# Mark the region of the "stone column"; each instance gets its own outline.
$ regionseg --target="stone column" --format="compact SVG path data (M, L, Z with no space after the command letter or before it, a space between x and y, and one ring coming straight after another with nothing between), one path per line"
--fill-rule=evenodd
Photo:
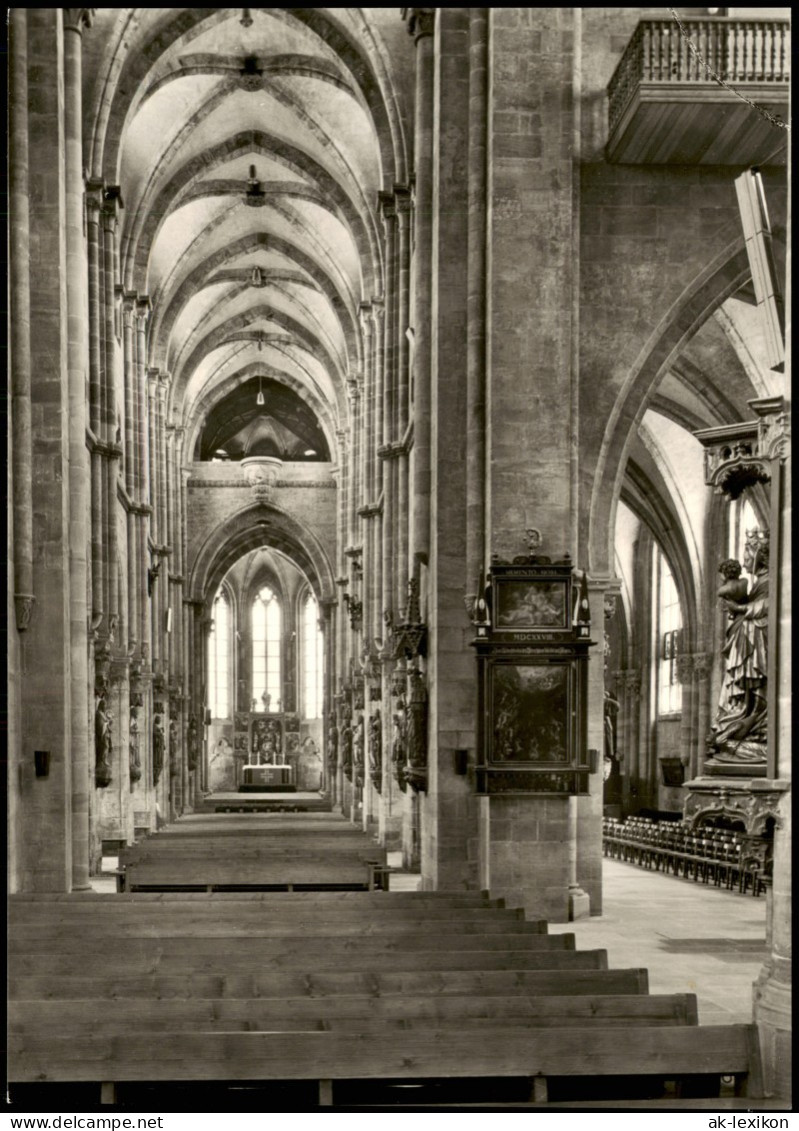
M84 236L84 191L82 161L82 29L92 25L92 9L63 9L64 31L64 89L68 334L69 410L69 486L71 502L69 532L70 574L72 746L72 890L89 889L89 717L88 620L87 594L89 584L87 550L90 527L91 485L90 457L86 447L88 355L87 326L88 315L87 270ZM18 432L15 421L15 443Z
M477 586L489 558L485 544L486 374L486 249L487 129L488 8L470 8L468 208L467 388L468 408L467 424L466 515L466 572L467 602L472 606L477 595Z
M82 790L73 787L73 708L70 531L70 455L69 308L67 302L68 265L66 241L67 203L62 14L57 8L12 9L12 53L14 93L20 84L19 67L27 68L27 98L15 106L14 120L21 121L12 138L18 154L21 131L27 131L27 162L12 184L15 219L25 220L18 212L23 187L29 192L28 230L12 233L12 250L19 250L26 264L29 256L38 269L26 279L25 269L12 280L12 309L23 317L21 327L12 326L12 406L14 428L11 435L14 485L24 492L13 504L28 506L33 525L13 530L15 551L22 551L13 585L24 633L20 640L19 721L23 744L19 753L19 813L24 822L17 873L19 891L70 892L73 882L72 795L82 818ZM49 776L36 779L33 764L35 750L49 752ZM29 617L33 593L39 598L33 618ZM27 573L28 550L25 543L29 529L31 573ZM78 838L82 858L87 852L86 837ZM18 283L25 289L21 296L13 293ZM29 341L29 363L24 339Z
M409 189L395 185L395 205L397 216L398 304L396 334L398 355L391 418L391 441L394 445L395 459L391 466L391 492L394 503L393 537L395 566L393 574L396 609L400 608L409 574L409 457L405 438L409 427L410 367L410 344L408 339L410 299L411 195Z
M148 296L140 296L137 302L136 315L136 390L137 422L135 447L137 463L136 478L137 482L138 526L137 542L138 558L139 615L140 619L139 638L143 657L148 665L151 658L151 617L148 587L148 572L149 562L148 539L151 513L150 482L150 422L147 365L146 327L151 307ZM143 732L149 741L149 729Z
M121 436L117 438L116 393L115 369L116 365L116 324L115 299L116 239L118 210L122 206L118 188L110 187L105 190L105 202L102 210L103 252L102 268L104 305L103 310L104 351L103 358L104 413L102 422L107 455L105 474L105 500L104 504L106 587L109 633L115 635L121 612L119 593L119 571L120 552L117 520L118 514L117 488L118 470L118 458L121 451Z
M680 754L682 762L686 770L686 781L690 773L689 767L694 760L696 723L696 697L694 688L695 678L695 667L693 655L687 653L678 657L677 662L678 679L681 685L681 711Z
M712 669L712 655L708 653L695 653L693 657L695 684L696 720L696 739L690 767L691 778L701 775L703 771L705 752L705 741L709 730L711 713L710 694L710 676Z
M98 447L104 436L102 417L103 394L102 381L100 276L100 215L102 208L102 185L92 181L87 187L86 202L87 220L88 298L90 427L94 440L91 452L91 556L92 628L99 628L107 612L105 575L103 519L104 475L104 460Z
M12 526L14 553L14 596L17 631L24 632L30 624L34 600L32 559L33 549L30 309L30 266L28 242L30 233L28 141L28 57L26 8L11 8L10 13L10 70L12 115L9 151L10 163L9 229L11 260L10 313L10 372L12 427L10 435L13 503Z
M415 560L427 564L429 557L430 521L431 429L431 336L433 253L433 151L434 107L434 34L437 8L407 8L402 11L416 45L415 115L414 132L415 217L414 284L415 308L412 317L414 338L413 385L414 456L414 512L413 551Z
M769 729L770 759L776 781L785 791L780 799L774 837L773 881L769 909L771 952L754 987L754 1018L760 1034L766 1094L790 1098L792 1082L792 804L791 791L792 769L792 699L794 692L792 681L792 574L791 551L792 509L791 455L789 433L790 389L785 381L784 416L777 418L772 451L772 535L776 557L771 567L769 631L770 635L770 671L775 685L770 693L769 706L771 715ZM786 371L790 373L790 352L786 362Z

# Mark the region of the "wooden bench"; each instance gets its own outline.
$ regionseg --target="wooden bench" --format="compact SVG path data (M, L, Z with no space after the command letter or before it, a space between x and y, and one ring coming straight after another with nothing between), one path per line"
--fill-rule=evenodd
M255 888L293 891L300 889L312 891L319 888L338 890L380 890L387 886L387 870L380 861L312 859L304 856L296 860L272 861L255 859L231 860L194 860L190 857L174 861L160 859L137 862L117 871L117 883L119 891L193 889L210 891Z
M348 995L320 998L294 998L282 1000L199 999L187 1000L116 999L111 1012L107 998L73 1000L29 1000L9 1002L9 1030L17 1033L43 1026L56 1033L115 1032L123 1024L127 1029L236 1031L294 1029L350 1030L354 1027L378 1028L382 1024L408 1027L433 1023L492 1025L499 1021L538 1028L633 1025L697 1025L696 995L537 996L413 995L408 993L388 996Z
M9 976L34 976L44 969L56 976L79 976L89 963L95 976L113 976L123 961L126 974L180 974L189 967L198 975L250 974L257 970L259 976L272 971L338 971L354 967L378 971L448 971L471 970L556 971L607 970L607 953L603 950L580 951L523 949L520 942L511 950L500 937L492 936L490 940L502 944L491 948L479 939L476 947L441 951L429 936L419 946L410 946L404 939L401 948L393 940L371 939L353 944L351 939L334 937L277 939L247 947L234 946L222 940L205 940L215 946L199 945L193 957L189 940L146 939L126 940L121 948L109 947L105 939L93 947L89 939L83 952L68 953L62 949L9 955ZM188 947L175 944L189 941Z
M702 1027L679 1026L577 1027L536 1029L509 1027L481 1028L478 1035L455 1028L399 1030L361 1033L323 1032L184 1032L92 1034L77 1042L72 1037L39 1030L10 1036L11 1079L22 1081L193 1081L219 1079L246 1081L287 1080L318 1080L321 1107L333 1103L333 1082L351 1079L414 1080L422 1078L528 1077L536 1100L546 1101L546 1078L593 1075L628 1077L642 1075L671 1079L702 1074L738 1076L742 1092L751 1082L751 1093L759 1091L756 1027L738 1025Z
M159 973L132 974L118 968L116 972L94 975L85 969L79 974L65 975L39 969L36 974L22 975L9 970L9 996L12 1000L35 999L138 998L142 999L199 998L291 999L301 997L312 999L355 995L366 996L412 995L541 996L631 995L648 993L648 977L646 969L592 970L477 969L409 970L378 970L250 971L242 973L201 974L194 972L167 975Z

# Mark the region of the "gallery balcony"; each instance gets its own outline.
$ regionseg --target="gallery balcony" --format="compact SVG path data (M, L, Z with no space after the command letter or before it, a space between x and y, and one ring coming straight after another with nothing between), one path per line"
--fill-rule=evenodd
M683 19L682 23L702 61L692 52L674 20L641 20L608 86L609 106L609 132L606 153L609 162L629 164L678 164L729 165L786 164L787 133L714 79L707 68L742 95L773 115L787 122L790 72L790 33L788 20Z

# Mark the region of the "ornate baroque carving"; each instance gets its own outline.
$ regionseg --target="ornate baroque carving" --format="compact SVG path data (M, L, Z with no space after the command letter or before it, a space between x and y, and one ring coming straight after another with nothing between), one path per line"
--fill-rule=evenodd
M768 482L771 477L773 460L786 460L789 447L790 425L782 396L749 401L759 419L743 423L701 430L694 433L705 448L705 481L718 493L722 493L732 500L738 498L746 488L760 482Z
M708 817L723 816L743 822L749 835L764 835L767 822L771 818L780 827L778 812L780 800L787 787L787 783L763 783L759 781L716 783L699 779L687 784L688 792L684 810L685 819L697 825Z

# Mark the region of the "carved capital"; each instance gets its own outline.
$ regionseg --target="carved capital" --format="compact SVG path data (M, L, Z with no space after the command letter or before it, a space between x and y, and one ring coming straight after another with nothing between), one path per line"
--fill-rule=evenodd
M407 23L408 33L413 36L417 44L420 39L434 34L436 8L402 8L401 13L403 20Z
M92 25L97 8L63 8L63 25L65 30L75 31L80 35L84 29L90 29Z
M393 193L380 191L378 194L378 201L381 214L384 221L392 220L396 218L395 198Z
M709 676L711 672L713 664L713 656L709 653L695 653L692 657L694 671L697 677L701 681L706 680Z
M394 205L397 215L401 216L405 216L409 215L412 207L411 191L407 186L399 185L394 185Z

